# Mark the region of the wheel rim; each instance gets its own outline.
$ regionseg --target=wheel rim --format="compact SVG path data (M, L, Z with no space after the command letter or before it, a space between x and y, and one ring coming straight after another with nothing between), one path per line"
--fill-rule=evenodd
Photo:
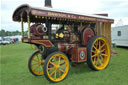
M68 73L69 69L69 62L66 56L62 54L56 54L52 56L51 57L48 62L47 67L47 72L49 79L55 82L56 82L60 81L64 79Z
M43 69L43 65L44 61L41 56L40 52L36 53L32 58L31 63L31 67L32 71L34 74L39 76L44 74Z
M91 50L91 58L93 66L98 70L102 70L103 69L108 65L110 58L110 49L108 41L103 37L100 37L96 39L93 44Z

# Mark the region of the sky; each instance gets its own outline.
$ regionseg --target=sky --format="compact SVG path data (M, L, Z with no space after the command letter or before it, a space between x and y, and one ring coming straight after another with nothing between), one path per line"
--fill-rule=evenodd
M89 14L104 13L108 13L109 17L115 20L114 25L113 23L112 27L120 25L128 25L128 0L52 0L52 5L54 9L70 11L75 12ZM0 29L3 29L7 31L12 31L19 30L19 32L21 27L20 23L12 21L12 16L15 9L19 6L23 4L29 4L31 6L37 7L39 8L44 7L44 0L1 0L0 2L1 6L0 15L1 16L0 19L1 20L0 27L1 27Z

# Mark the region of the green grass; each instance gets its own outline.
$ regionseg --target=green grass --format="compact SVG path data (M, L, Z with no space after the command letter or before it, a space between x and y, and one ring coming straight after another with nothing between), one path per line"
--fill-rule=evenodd
M111 60L109 65L105 70L99 71L93 71L86 65L88 64L82 64L75 67L71 67L70 70L70 71L67 77L64 81L57 83L50 83L44 76L36 77L31 74L28 69L28 60L30 55L36 50L33 50L31 49L29 44L17 43L19 44L13 44L9 45L1 46L0 57L1 61L0 65L1 73L0 79L1 81L1 85L128 85L128 49L122 48L114 48L118 53L117 55L113 55L111 56Z

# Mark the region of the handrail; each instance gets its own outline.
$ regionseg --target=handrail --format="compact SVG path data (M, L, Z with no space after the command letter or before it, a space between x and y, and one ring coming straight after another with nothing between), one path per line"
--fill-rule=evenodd
M24 29L23 18L21 16L21 31L22 39L24 36Z
M31 38L30 29L30 16L28 14L27 18L28 26L28 38L30 39Z

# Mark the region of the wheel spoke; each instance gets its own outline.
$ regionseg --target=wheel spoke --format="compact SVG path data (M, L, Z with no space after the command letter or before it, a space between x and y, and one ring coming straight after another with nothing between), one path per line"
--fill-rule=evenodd
M97 67L98 61L98 60L97 58L95 62L97 63L95 64Z
M39 67L38 65L34 70L36 71Z
M100 51L100 52L104 52L105 50L105 48Z
M32 60L36 62L37 62L39 61L33 58Z
M60 61L59 65L61 65L65 63L64 59L62 62Z
M54 66L56 65L50 61L49 63L53 65Z
M103 60L102 62L100 58L99 60L100 66L103 66Z
M58 70L64 73L65 71L59 68Z
M55 70L49 75L52 76L54 74L56 70Z
M55 69L54 78L55 80L56 78L56 73L57 73Z
M97 54L95 54L91 57L93 57L97 56Z
M100 54L104 56L109 56L106 54Z
M101 66L102 63L99 57L98 60Z
M102 61L104 60L102 56L99 57L103 60Z
M66 67L65 66L65 65L61 65L60 68Z
M61 71L59 70L58 69L59 73L59 78L61 75Z
M98 48L98 41L95 42L95 47Z
M96 51L98 49L93 45L93 47Z
M52 67L50 68L48 68L48 70L55 69Z
M95 51L91 50L91 52L95 53Z
M95 65L96 59L96 57L94 57L93 65L94 63Z
M37 63L33 64L32 65L32 66L37 65L39 64Z
M104 42L102 46L101 44L101 47L98 49L100 49L105 46L105 44Z

